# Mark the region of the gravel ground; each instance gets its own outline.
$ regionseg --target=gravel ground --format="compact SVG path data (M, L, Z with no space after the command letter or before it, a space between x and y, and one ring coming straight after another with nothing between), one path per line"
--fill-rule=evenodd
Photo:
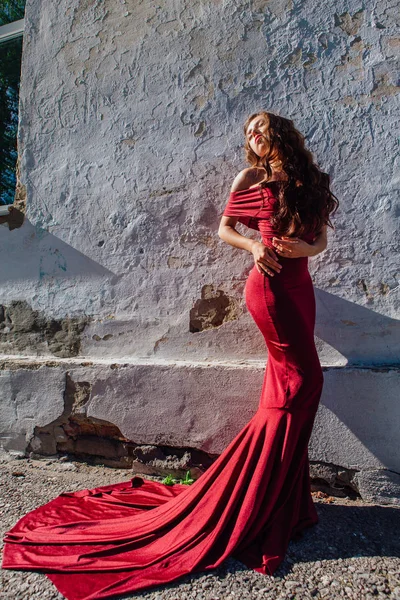
M177 582L128 595L123 599L165 600L297 600L345 598L351 600L387 599L400 600L400 508L370 504L357 500L330 498L314 492L314 498L321 521L313 528L308 530L301 540L290 543L286 558L273 577L265 576L248 569L240 562L230 559L217 569L184 577ZM3 453L0 457L0 496L1 536L14 525L17 520L29 511L59 495L62 491L72 491L120 482L132 478L132 472L125 470L117 470L100 466L90 466L85 463L51 460L16 459ZM1 570L0 598L14 600L63 599L44 574Z

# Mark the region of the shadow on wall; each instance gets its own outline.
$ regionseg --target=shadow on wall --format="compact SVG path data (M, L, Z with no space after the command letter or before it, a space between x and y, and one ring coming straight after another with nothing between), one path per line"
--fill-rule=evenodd
M400 321L378 313L370 308L364 307L319 289L315 289L317 308L315 334L323 344L328 344L334 351L347 359L347 366L384 366L399 365L400 347Z
M23 280L41 280L47 277L55 278L94 277L114 276L114 273L93 260L41 227L35 226L25 217L23 225L18 231L7 231L4 226L4 233L0 239L0 252L2 259L0 266L0 282Z
M325 369L323 394L311 441L311 455L328 457L328 461L348 467L354 465L379 468L383 465L387 469L399 472L399 459L398 455L400 407L398 400L400 342L400 322L376 312L369 307L364 307L316 288L317 314L316 333L320 354L333 353L347 360L346 369L341 366Z
M385 468L400 473L400 464L398 450L400 436L398 425L400 418L400 406L398 400L398 389L400 382L399 369L382 368L368 369L331 368L324 371L324 385L322 398L314 426L311 445L311 458L339 464L348 468L355 465L359 468Z

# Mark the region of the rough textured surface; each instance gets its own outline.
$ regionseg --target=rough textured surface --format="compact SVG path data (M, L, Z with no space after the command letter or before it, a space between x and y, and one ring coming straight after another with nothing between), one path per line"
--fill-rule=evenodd
M0 352L10 354L17 354L21 352L37 355L50 353L55 356L64 358L79 355L81 343L80 335L88 322L88 318L73 318L55 319L51 317L47 317L40 311L34 311L26 301L12 301L9 306L0 306Z
M223 244L215 234L233 176L242 166L242 122L247 114L263 106L293 118L322 167L331 174L334 190L341 202L327 251L311 261L314 280L320 291L318 329L321 357L329 364L382 364L399 360L398 310L396 193L395 162L386 158L396 156L396 45L398 41L394 11L387 2L362 7L354 1L316 6L309 0L296 5L263 0L235 1L228 12L223 3L180 0L155 4L131 0L90 3L65 0L49 6L41 0L28 0L22 75L19 144L22 183L27 191L27 219L20 230L4 231L0 241L1 263L0 292L5 303L21 298L54 319L90 314L94 322L86 328L81 353L99 357L144 356L212 358L261 358L265 348L246 311L234 310L233 321L225 319L223 302L200 336L191 334L190 317L206 286L212 286L232 304L241 306L243 286L252 258Z
M387 504L400 504L399 500L400 496L400 474L391 471L375 470L358 472L355 477L355 482L361 495L365 500Z
M320 520L316 526L305 533L303 538L290 544L284 561L273 577L261 575L230 558L217 569L186 576L177 582L124 596L124 600L140 598L144 600L328 600L343 598L350 600L400 600L400 547L398 533L400 526L400 508L345 499L331 498L325 494L314 493L314 499ZM8 455L0 455L0 493L1 533L7 530L24 514L67 490L74 491L87 487L91 488L127 480L133 474L122 470L115 471L101 467L89 467L84 463L56 461L14 460ZM59 600L63 598L44 575L30 572L0 571L2 587L0 597L5 600L41 600L45 598Z
M33 377L30 371L28 376L24 370L10 371L0 371L0 431L1 447L25 451L30 440L33 435L35 426L42 426L62 413L64 404L63 399L63 394L65 387L65 375L61 369L54 369L47 367L43 367L35 372Z
M385 468L400 473L399 441L400 405L398 399L400 369L329 369L324 372L324 387L322 401L317 414L310 446L310 459L328 462L348 468L366 469Z
M221 453L232 439L251 418L257 409L264 369L264 363L195 363L151 360L126 363L86 363L76 359L60 359L53 364L45 359L30 362L26 360L0 362L0 401L1 444L11 450L26 450L35 454L53 455L60 453L86 457L115 467L132 465L141 461L147 464L146 473L165 473L169 468L180 475L189 468L195 475L197 467L207 466L212 458ZM400 386L398 369L346 369L324 368L325 385L309 446L309 455L313 465L312 476L333 494L356 492L366 499L383 503L400 503L400 494L396 476L400 471L398 448L399 407L397 390ZM145 460L140 453L142 446L158 447Z
M90 365L71 376L82 412L73 421L90 446L103 427L115 427L123 438L146 444L198 448L217 453L252 415L257 405L263 368L244 371L242 361L265 361L265 344L243 303L243 288L253 257L225 245L216 234L233 176L243 167L242 122L249 113L264 107L294 119L321 167L331 175L332 187L341 202L326 252L309 261L317 298L317 345L322 364L330 368L311 448L313 461L359 470L400 470L396 453L400 433L396 431L398 376L399 338L398 230L397 127L396 96L398 89L396 54L399 42L395 7L388 1L361 5L355 1L330 3L254 0L225 3L179 0L159 3L107 0L100 2L27 0L21 87L19 139L20 168L19 193L27 215L22 227L11 230L2 226L0 276L0 352L9 355L9 372L1 378L5 415L3 438L5 446L53 449L63 435L55 423L51 440L33 433L60 419L66 406L61 394L67 368L56 367L44 382L40 370L16 372L11 355L44 355L48 359L79 356ZM14 415L12 383L18 380L18 395L27 406ZM103 453L114 453L116 437L104 441ZM186 371L179 371L179 360L192 362ZM230 370L219 369L219 363L230 364ZM376 374L375 366L389 367ZM73 442L82 448L83 437ZM136 363L131 369L118 366Z

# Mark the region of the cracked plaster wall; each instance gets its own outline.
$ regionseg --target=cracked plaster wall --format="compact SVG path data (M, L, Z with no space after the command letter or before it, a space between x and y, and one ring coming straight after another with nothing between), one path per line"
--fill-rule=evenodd
M217 236L218 223L234 175L243 165L241 126L246 114L262 106L293 118L322 167L331 175L334 191L341 201L327 252L309 262L316 287L326 293L318 308L327 310L328 320L318 317L319 353L325 364L394 363L398 354L398 303L396 219L397 203L395 112L397 87L396 52L399 39L392 2L360 4L354 1L315 7L309 0L297 3L255 0L248 2L205 2L63 1L50 5L39 0L27 1L22 77L19 138L22 183L27 191L27 218L21 230L2 230L0 291L3 304L22 299L49 318L91 317L82 335L80 353L91 357L147 356L200 359L265 357L264 345L243 305L242 292L252 257L225 245ZM204 329L194 335L198 324L190 322L191 312L211 285L216 296L223 294L222 315L201 315ZM354 331L363 338L359 348L353 348ZM36 353L27 345L26 354Z
M395 25L396 5L389 0L361 4L356 1L316 4L308 0L296 3L278 0L166 2L123 0L45 2L27 0L21 86L19 138L20 184L26 192L26 220L20 229L1 228L0 301L0 349L2 353L67 357L79 355L95 361L153 360L156 383L160 361L248 361L266 358L264 342L243 303L243 286L252 264L251 255L224 245L216 233L233 177L243 167L242 124L248 114L263 107L293 118L322 168L331 175L333 190L342 204L334 220L336 232L329 231L329 249L309 263L317 294L317 344L322 363L328 367L398 365L399 348L398 221L398 168L397 113L399 32ZM363 412L363 397L352 394L355 405L342 407L341 421L351 435L342 452L349 458L355 447L352 411ZM118 427L132 436L135 430L127 409L124 415L99 400L99 413L108 421L118 413ZM349 386L333 368L334 389L324 392L323 402L349 397ZM25 329L11 319L16 302L24 308L23 323L43 323L43 331ZM367 371L361 371L360 387L379 399L382 383L368 387ZM363 467L376 469L392 459L375 462L369 449ZM369 446L368 435L357 442L359 458ZM338 458L333 441L323 456ZM251 402L258 402L259 387L251 388ZM192 387L192 408L198 400L197 387ZM326 428L336 424L321 411ZM393 394L393 378L387 377L388 393ZM184 425L177 443L191 430ZM211 397L215 390L210 383L205 394ZM227 427L227 439L234 435L233 426ZM126 396L125 383L119 389L122 398ZM180 389L171 372L170 384ZM196 381L195 369L187 378Z

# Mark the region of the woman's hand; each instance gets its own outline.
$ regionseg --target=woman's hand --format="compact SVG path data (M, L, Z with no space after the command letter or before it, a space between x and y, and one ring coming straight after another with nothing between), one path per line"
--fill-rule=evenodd
M272 237L272 243L274 246L278 255L288 258L309 257L314 255L315 253L313 245L309 244L300 238L296 238L285 236L280 237L282 238Z
M315 256L324 251L327 247L328 240L327 239L327 225L325 224L315 236L313 242L309 244L303 240L297 237L281 236L281 238L273 237L272 242L278 255L290 258L294 258L307 256L310 257Z
M254 241L251 247L251 251L253 255L256 267L259 273L274 276L276 271L278 274L283 266L278 263L278 258L273 250L262 243L257 241Z

